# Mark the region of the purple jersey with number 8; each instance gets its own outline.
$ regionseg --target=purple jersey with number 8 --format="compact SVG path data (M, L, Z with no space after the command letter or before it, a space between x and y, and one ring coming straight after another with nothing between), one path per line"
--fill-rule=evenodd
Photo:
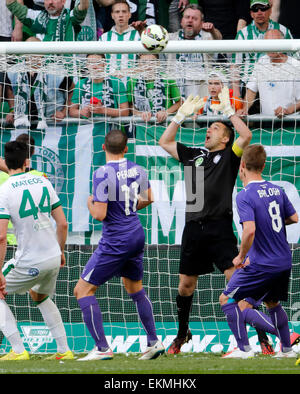
M254 221L256 229L254 241L248 253L251 265L257 269L272 272L277 272L290 269L292 264L292 258L290 248L286 237L285 220L296 212L293 206L282 188L270 182L264 181L251 181L237 196L236 200L241 223L248 221Z

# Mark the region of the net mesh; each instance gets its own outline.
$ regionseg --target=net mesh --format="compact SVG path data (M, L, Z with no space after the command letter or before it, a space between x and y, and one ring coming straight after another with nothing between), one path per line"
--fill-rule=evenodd
M84 266L95 249L101 234L101 224L91 219L85 202L91 191L92 172L106 161L102 148L105 134L112 127L122 128L130 137L128 158L144 166L148 172L152 188L157 198L153 205L138 213L147 235L144 262L144 286L151 300L159 334L167 345L176 334L177 320L176 302L181 236L184 224L185 198L182 167L159 147L158 141L171 117L188 93L209 96L208 87L210 79L218 80L230 87L240 65L210 61L200 63L191 56L189 61L179 62L174 56L157 58L142 57L115 68L108 67L107 60L98 55L85 57L61 56L14 55L0 57L1 121L1 153L2 157L5 143L23 133L27 133L35 139L35 151L32 157L32 166L46 174L55 187L62 202L69 226L68 242L66 249L67 265L60 272L54 297L67 328L72 349L79 352L90 350L92 346L88 330L76 328L83 320L73 290ZM253 111L253 115L244 118L254 134L252 142L262 143L269 154L264 176L284 187L296 209L300 209L299 127L297 114L285 119ZM214 345L230 341L222 336L222 330L228 332L228 328L218 324L226 321L217 301L226 284L224 276L217 271L199 278L190 319L195 339L186 349L196 351L209 349L200 342L211 332L211 323L214 327ZM99 288L96 294L103 316L106 333L118 350L133 349L125 346L126 338L145 335L138 318L134 304L125 291L119 278L115 278ZM288 237L293 254L293 271L291 280L289 301L284 304L290 321L297 327L299 303L299 280L300 272L299 225L288 227ZM223 119L220 114L207 112L188 119L178 132L178 140L188 145L201 146L204 142L206 127L214 120ZM42 323L41 315L27 295L14 295L6 298L19 323L35 327L35 323ZM285 74L280 74L267 64L261 77L265 83L293 83L296 90L299 81L299 65L295 61ZM29 343L32 351L52 351L52 343L39 342L35 334L31 336L23 330L24 341ZM240 243L241 230L234 203L234 231ZM237 180L233 198L243 185ZM3 337L2 351L7 351L9 345ZM11 258L15 247L8 248L7 259ZM157 114L168 109L168 113L159 119ZM114 111L101 112L100 105ZM89 107L88 112L77 113L85 107ZM123 342L117 342L118 336L123 336ZM239 97L240 108L244 101ZM253 102L259 104L259 96Z

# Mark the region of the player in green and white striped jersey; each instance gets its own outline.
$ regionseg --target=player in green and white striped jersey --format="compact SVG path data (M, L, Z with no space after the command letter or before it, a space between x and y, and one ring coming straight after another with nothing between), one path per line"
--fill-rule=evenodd
M107 32L102 35L99 40L104 42L113 41L140 41L140 35L138 31L129 25L129 20L131 16L130 8L126 0L117 0L112 6L111 16L115 23L115 25ZM134 66L134 63L136 59L136 54L107 54L106 56L108 65L106 70L111 74L118 77L122 77L126 75L126 69ZM124 69L124 73L119 73L119 69Z
M284 39L293 39L292 35L289 29L282 25L271 20L270 17L272 8L268 0L251 0L250 5L250 14L253 20L251 23L244 28L238 31L236 38L238 40L251 40L264 39L266 31L275 29L282 31ZM237 53L233 54L232 60L235 65L240 65L240 69L238 72L236 66L233 75L233 95L238 97L240 96L244 96L244 87L251 75L254 65L264 53L251 53Z
M12 350L6 355L0 358L0 361L29 360L29 354L25 348L17 327L16 320L5 300L6 294L23 294L29 291L31 297L38 307L46 324L57 344L58 352L54 357L61 359L73 359L73 355L68 346L64 326L58 308L49 297L54 293L56 282L60 267L65 264L64 248L67 235L67 222L60 201L49 180L44 177L25 171L29 166L29 148L27 144L19 141L12 141L5 144L5 161L10 176L1 187L0 202L0 329L12 346ZM6 239L9 219L13 224L18 245L14 257L3 266L6 253L7 240ZM51 221L51 216L56 224L56 232Z

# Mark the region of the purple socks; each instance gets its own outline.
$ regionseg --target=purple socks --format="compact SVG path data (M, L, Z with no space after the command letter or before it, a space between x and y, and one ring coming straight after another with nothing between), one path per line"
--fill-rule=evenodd
M269 309L268 310L269 314L277 332L276 336L277 335L281 342L283 352L286 352L291 350L290 334L288 323L288 318L286 312L285 312L280 304L279 303L276 307Z
M102 351L106 351L109 347L109 346L106 340L104 332L102 316L100 308L97 300L95 296L89 296L78 299L78 303L81 309L83 315L83 319L89 331L97 346L98 350Z
M156 343L158 339L156 334L156 330L153 315L152 304L146 293L144 289L143 289L135 293L129 294L135 304L142 324L145 331L147 335L147 346L152 346Z
M277 336L277 332L269 316L268 316L262 312L255 309L249 308L247 308L242 312L245 323L247 323L253 327L256 328L260 329L273 335Z
M109 347L105 337L101 311L99 305L95 296L87 296L77 300L81 309L84 321L97 347L101 351L106 351ZM158 340L155 326L151 301L148 298L144 289L143 289L136 293L129 294L136 306L143 327L147 335L147 346L153 346Z
M249 344L247 333L245 326L246 323L250 324L252 327L260 329L278 337L281 342L283 351L287 351L291 350L290 334L287 315L280 304L275 307L268 310L270 318L262 312L255 309L248 308L241 312L237 303L229 303L221 307L227 319L228 324L236 339L238 346L241 350L247 351Z
M243 351L248 351L251 349L249 343L246 327L245 321L244 320L243 315L237 303L235 302L233 303L228 303L222 306L221 307L226 317L229 326L237 342L239 349Z

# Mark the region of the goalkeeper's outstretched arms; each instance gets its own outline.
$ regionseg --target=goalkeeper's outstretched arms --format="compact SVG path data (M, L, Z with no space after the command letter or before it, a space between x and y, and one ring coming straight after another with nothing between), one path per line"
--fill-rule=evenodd
M179 161L177 150L176 134L180 126L184 121L188 117L196 113L203 107L205 103L203 98L199 98L198 96L194 97L191 94L181 106L169 125L164 132L161 137L159 141L159 145L165 150L174 158Z
M235 112L231 104L228 87L224 86L222 90L218 96L221 104L212 104L211 107L213 110L217 110L222 112L224 116L228 118L239 135L239 136L235 142L236 145L243 150L248 146L252 138L252 134L250 130L244 122Z

